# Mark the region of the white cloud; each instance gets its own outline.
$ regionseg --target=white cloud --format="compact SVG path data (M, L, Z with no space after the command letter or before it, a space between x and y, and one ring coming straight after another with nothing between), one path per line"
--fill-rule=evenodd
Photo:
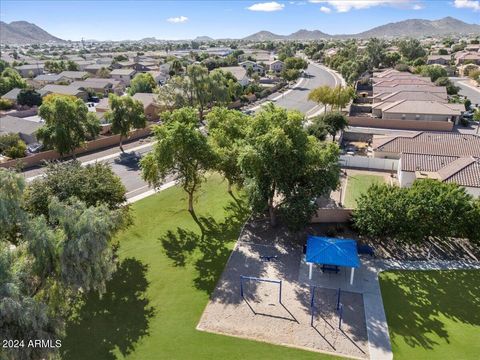
M167 19L168 22L173 23L184 23L188 21L189 20L188 17L183 16L180 16L176 17L172 17Z
M320 11L327 14L331 13L331 8L325 6L321 6L320 9Z
M455 0L454 3L454 7L459 8L464 8L471 9L474 11L480 11L480 1L476 0Z
M421 6L418 0L309 0L309 2L314 3L322 3L327 4L331 6L338 12L347 12L353 9L365 9L377 6L402 6L409 5L413 4L411 8L417 10L419 9L414 6Z
M424 6L420 4L414 4L412 7L413 10L420 10L424 9Z
M273 1L272 2L258 3L254 4L247 8L247 9L252 11L271 12L278 11L282 10L285 6L286 5Z

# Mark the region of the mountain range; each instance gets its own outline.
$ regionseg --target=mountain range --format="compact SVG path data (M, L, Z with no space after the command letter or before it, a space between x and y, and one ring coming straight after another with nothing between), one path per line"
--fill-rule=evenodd
M373 28L364 32L354 34L334 35L330 35L317 30L312 31L303 29L288 35L280 35L265 31L257 32L242 39L252 41L297 40L316 40L332 38L369 38L373 37L382 38L405 37L413 37L432 36L456 34L469 34L471 33L480 34L480 25L476 24L469 24L457 19L450 17L447 17L437 20L411 19L387 24Z
M373 37L382 38L405 37L440 36L458 34L480 34L480 25L476 24L469 24L452 17L447 17L437 20L411 19L382 25L360 33L354 34L332 35L323 32L319 30L308 30L302 29L288 35L281 35L266 31L260 31L246 37L240 40L253 41L294 40L316 40L334 38L342 39L349 38L369 38ZM0 21L0 43L5 44L27 44L57 42L64 42L66 41L50 34L36 25L25 21L16 21L8 24ZM215 40L207 36L199 36L194 40L206 42ZM145 39L149 42L155 42L155 38L150 37Z
M8 24L0 20L0 44L27 44L46 43L53 42L57 43L65 41L50 34L35 24L24 21L15 21Z

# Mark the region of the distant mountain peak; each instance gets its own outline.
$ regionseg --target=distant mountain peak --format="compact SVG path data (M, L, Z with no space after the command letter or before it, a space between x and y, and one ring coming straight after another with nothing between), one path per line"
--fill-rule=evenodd
M14 21L8 24L2 21L0 24L0 43L5 44L32 44L37 43L60 42L65 42L65 41L50 34L41 28L34 24L26 21Z

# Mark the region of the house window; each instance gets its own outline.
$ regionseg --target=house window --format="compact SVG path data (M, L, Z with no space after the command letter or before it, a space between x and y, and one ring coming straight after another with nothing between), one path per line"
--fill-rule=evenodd
M405 120L406 116L405 114L401 114L403 115L401 116L402 120Z

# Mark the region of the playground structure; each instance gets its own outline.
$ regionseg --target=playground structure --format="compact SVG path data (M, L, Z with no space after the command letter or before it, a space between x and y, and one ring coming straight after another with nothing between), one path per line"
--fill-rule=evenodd
M341 288L338 288L336 295L336 304L335 309L337 313L338 319L338 329L341 330L342 323L343 317L343 304L340 302L342 293ZM316 307L315 304L315 289L320 288L317 286L312 285L311 287L310 285L310 309L311 315L310 326L314 327L314 319Z
M285 238L283 233L271 235L274 241L266 234L260 233L255 239L258 243L238 241L197 327L199 330L300 348L312 351L333 353L344 356L365 359L369 357L368 342L362 293L354 292L348 285L349 277L344 268L340 270L340 274L325 274L325 278L344 279L343 285L333 287L308 281L308 265L305 261L301 246L293 239ZM319 286L314 289L313 299L311 285ZM318 271L315 282L322 275ZM312 301L314 305L312 325ZM339 294L338 287L342 289Z
M244 281L251 281L264 282L278 284L279 286L279 295L278 300L281 305L282 303L282 281L280 280L262 278L246 276L241 275L240 278L240 294L243 299L244 297L244 287L243 285Z

